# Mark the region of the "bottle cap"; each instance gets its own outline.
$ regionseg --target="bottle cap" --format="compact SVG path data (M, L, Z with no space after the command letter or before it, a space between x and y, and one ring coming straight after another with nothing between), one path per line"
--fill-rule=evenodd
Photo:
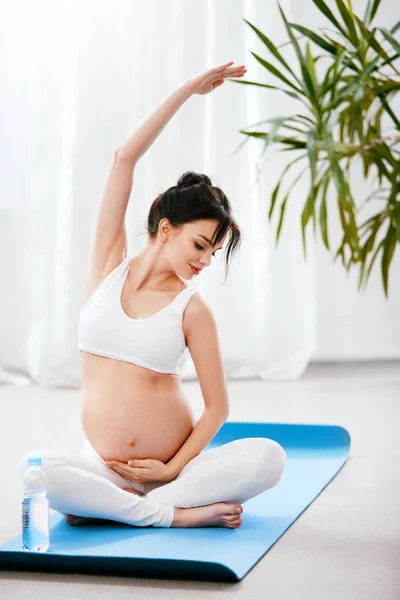
M29 457L28 461L28 465L42 465L42 458L40 457Z

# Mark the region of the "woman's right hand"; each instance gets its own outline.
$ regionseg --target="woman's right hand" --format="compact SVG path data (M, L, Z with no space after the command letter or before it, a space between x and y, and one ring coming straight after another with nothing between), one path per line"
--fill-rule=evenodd
M188 79L187 83L193 94L203 95L212 91L224 83L226 78L237 77L243 77L247 71L245 65L237 66L232 66L234 61L229 62L224 64L210 69L204 72L198 74Z
M175 474L171 470L169 466L157 459L133 459L128 461L130 464L115 460L106 461L107 465L114 470L134 482L142 483L161 482L170 482L175 478Z

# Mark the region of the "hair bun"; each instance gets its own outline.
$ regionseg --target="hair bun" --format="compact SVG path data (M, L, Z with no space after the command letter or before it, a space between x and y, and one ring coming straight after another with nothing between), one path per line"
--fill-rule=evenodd
M180 177L177 185L181 188L185 188L196 184L200 184L204 183L209 186L212 186L212 183L210 179L207 175L196 173L189 170Z

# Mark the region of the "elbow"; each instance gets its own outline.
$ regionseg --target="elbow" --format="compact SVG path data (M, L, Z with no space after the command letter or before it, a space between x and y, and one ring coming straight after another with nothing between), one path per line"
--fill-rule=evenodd
M206 406L205 409L206 410L215 415L218 420L222 423L224 423L227 419L229 415L229 408L224 408L212 406Z
M128 164L134 166L136 165L139 159L140 158L136 156L132 156L132 154L128 154L123 148L119 147L115 149L113 157L114 161L114 165L116 163L121 163Z

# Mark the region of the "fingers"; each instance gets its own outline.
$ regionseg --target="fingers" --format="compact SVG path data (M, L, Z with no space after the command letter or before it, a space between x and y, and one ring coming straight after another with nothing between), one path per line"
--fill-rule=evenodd
M119 468L118 466L113 466L112 469L119 474L126 477L131 480L140 483L142 483L141 478L137 476L134 472L134 469L131 468L128 472L128 470L123 468Z
M117 471L118 473L122 473L126 475L131 475L132 471L128 471L128 469L126 469L117 465L113 464L114 465L106 465L113 470Z
M214 68L213 70L214 72L218 72L222 70L227 69L229 66L234 64L234 60ZM245 65L240 65L238 66L232 67L232 69L237 70L241 70L245 68Z
M243 70L236 71L224 73L223 77L225 78L240 77L244 76L246 74L247 70L245 69Z
M127 463L115 460L110 460L105 463L109 466L116 466L124 468L130 468L130 467ZM136 463L141 462L143 461L135 460L135 464L133 466L140 468L140 467L141 466Z
M230 62L224 64L220 66L215 68L214 70L218 71L225 68L234 63L234 61L230 61Z
M108 467L116 471L121 474L131 477L136 474L136 469L142 468L140 467L132 467L128 466L124 463L119 461L108 461L106 463Z
M247 73L247 69L245 68L239 68L233 67L229 69L227 69L219 74L221 76L224 78L240 77L245 75Z

